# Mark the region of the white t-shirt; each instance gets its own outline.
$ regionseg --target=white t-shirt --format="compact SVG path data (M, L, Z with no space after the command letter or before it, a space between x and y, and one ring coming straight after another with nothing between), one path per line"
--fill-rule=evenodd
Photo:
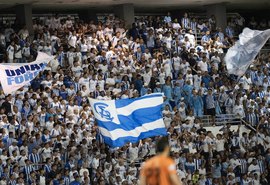
M236 167L241 165L241 164L238 159L234 159L234 158L229 161L231 162L229 162L233 169Z
M74 58L76 55L74 52L67 52L67 56L69 65L72 66L73 66Z
M95 171L99 166L99 159L98 158L94 158L92 162L92 166Z
M66 20L66 26L67 28L71 28L73 24L72 20Z
M22 52L23 56L28 57L30 56L30 47L23 47Z
M180 71L178 70L180 70L181 58L179 57L173 57L173 62L174 70Z
M90 83L90 90L89 88L90 92L92 92L96 90L97 80L92 80L91 78Z
M190 66L188 62L184 63L181 63L180 65L180 69L182 74L186 74L189 67Z
M129 160L132 161L136 160L138 157L138 151L139 153L138 147L130 147L129 150Z
M166 47L169 49L171 49L172 39L172 37L170 36L168 37L163 37L163 42L166 43Z
M216 151L219 152L224 151L224 147L225 141L224 139L219 139L221 140L216 140Z
M71 35L70 37L69 35L68 43L70 46L75 47L76 45L77 40L77 36Z
M196 75L193 76L194 83L193 83L196 90L198 90L201 86L202 78L203 77Z
M189 41L191 45L191 47L195 47L195 36L192 34L187 33L186 35L185 33L185 37L188 37Z
M45 87L43 88L47 87L51 88L52 86L52 81L51 80L47 81L49 80L45 80L41 82L41 86L42 85Z
M199 66L202 72L207 72L208 71L208 67L207 62L200 61L199 63L198 61L198 66Z
M248 172L252 172L253 171L257 173L259 176L260 174L260 168L258 164L257 165L251 164L248 168Z
M14 47L11 45L9 45L7 49L8 55L8 59L10 59L10 60L14 59Z
M90 87L90 80L87 76L87 78L81 77L79 81L79 83L82 87L83 85L86 86L87 91L89 91Z
M82 42L81 47L81 52L87 52L88 50L88 45L87 44L83 44Z
M52 55L52 47L50 46L44 46L43 50L46 54L51 55Z
M46 148L48 149L44 148L42 151L44 151L42 153L43 159L50 158L51 158L52 154L52 152L51 148Z
M80 77L83 70L80 66L78 66L74 67L76 66L72 67L72 72L73 72L75 77Z
M211 59L211 63L212 61L214 65L217 70L218 70L218 66L220 63L221 62L220 57L216 56L218 57L214 56L212 56Z

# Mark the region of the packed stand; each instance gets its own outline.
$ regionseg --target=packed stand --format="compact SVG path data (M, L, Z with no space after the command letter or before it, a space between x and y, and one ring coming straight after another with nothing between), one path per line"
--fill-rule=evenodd
M230 21L224 33L220 28L216 28L215 16L205 20L192 19L186 13L180 20L172 19L169 13L164 17L149 17L137 19L130 30L125 30L123 21L111 15L102 22L85 23L79 20L72 20L70 16L63 20L56 16L50 17L44 21L34 20L34 36L30 35L26 27L16 30L9 24L4 25L0 33L0 40L3 62L16 63L35 61L38 50L57 57L28 85L13 94L5 96L1 90L0 129L1 140L0 145L0 184L18 185L27 184L54 185L101 184L120 185L137 184L140 167L144 161L155 154L155 138L145 139L139 143L129 144L121 148L112 149L105 145L101 137L89 104L89 98L104 100L134 98L151 93L160 92L164 93L164 121L168 131L173 158L177 165L177 171L184 185L217 185L221 184L266 185L270 183L270 125L269 114L270 88L269 83L270 53L261 54L243 77L239 78L228 76L223 58L227 50L234 42L234 38L247 23L241 16ZM210 115L214 124L216 114L235 114L244 120L256 130L239 135L239 129L234 132L229 129L232 125L228 124L221 129L221 134L214 135L203 127L201 116ZM270 27L270 22L259 23L252 19L249 25ZM200 43L195 36L198 33L202 35Z

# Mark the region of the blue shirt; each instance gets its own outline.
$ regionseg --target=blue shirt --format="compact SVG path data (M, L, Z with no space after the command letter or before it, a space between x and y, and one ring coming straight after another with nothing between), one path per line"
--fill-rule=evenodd
M26 120L27 118L27 117L30 113L31 112L31 108L29 107L24 106L22 109L21 114L22 112L22 118L23 116Z
M163 90L164 95L168 98L166 99L170 99L168 100L172 99L172 87L169 85L164 85Z
M74 84L71 78L65 77L64 80L64 84L66 87L67 88L68 88L72 85Z
M194 173L195 171L195 164L193 163L187 162L186 161L185 166L186 171L190 170L191 173Z
M210 76L206 75L208 76L202 76L202 83L205 83L205 87L208 88L209 87L209 83L212 81Z
M37 78L33 80L29 83L31 83L31 88L32 86L33 90L36 90L40 88L40 83L43 81L39 78Z
M218 164L214 164L213 167L213 172L212 173L214 178L220 178L221 176L221 171L222 167L221 164L216 165Z
M170 23L172 21L170 16L165 16L164 19L165 24L166 23Z
M60 185L60 183L58 179L54 179L53 181L53 185Z
M209 42L210 40L210 35L204 35L201 40L204 42Z
M202 108L203 106L203 101L201 97L202 96L199 96L195 95L197 96L192 96L191 101L191 106L195 108Z
M81 185L81 183L75 180L76 181L73 181L69 184L72 185Z
M183 95L185 98L187 102L192 93L193 87L193 86L185 84L183 88Z
M141 90L140 94L142 95L140 96L143 96L147 94L148 88L142 87Z
M140 92L141 92L141 89L143 85L143 81L141 80L135 80L134 84L137 91Z
M181 95L182 91L181 93L181 89L180 86L176 86L175 88L174 86L174 96L177 97L175 98L179 100L182 96Z
M49 119L49 118L54 116L54 114L46 113L45 121L46 123Z

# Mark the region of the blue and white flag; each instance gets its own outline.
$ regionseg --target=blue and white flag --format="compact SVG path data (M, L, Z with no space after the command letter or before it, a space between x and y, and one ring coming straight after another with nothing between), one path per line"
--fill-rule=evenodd
M36 60L30 63L16 63L0 64L0 79L2 88L5 94L10 94L14 92L25 85L30 84L30 83L39 73L39 72L44 70L47 65L54 57L55 56L50 56L45 53L39 52L37 57Z
M244 75L249 66L253 61L261 49L265 44L270 37L270 29L264 31L252 30L248 28L245 28L241 34L239 36L239 41L236 42L234 46L229 49L224 59L226 63L227 69L229 74L233 74L239 76L240 76Z
M122 146L129 142L135 143L142 139L152 137L154 136L167 135L167 132L163 120L162 111L163 99L163 95L160 93L155 93L149 95L143 96L139 98L131 99L113 100L107 101L92 99L90 99L90 103L94 114L98 124L100 131L105 143L114 148Z

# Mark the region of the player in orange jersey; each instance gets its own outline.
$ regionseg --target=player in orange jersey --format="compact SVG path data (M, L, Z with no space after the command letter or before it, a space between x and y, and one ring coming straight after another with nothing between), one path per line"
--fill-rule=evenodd
M145 163L142 167L140 174L140 185L183 185L180 181L178 175L177 177L176 166L174 160L169 157L170 149L168 140L166 137L162 137L157 143L157 155L154 157L145 162Z

